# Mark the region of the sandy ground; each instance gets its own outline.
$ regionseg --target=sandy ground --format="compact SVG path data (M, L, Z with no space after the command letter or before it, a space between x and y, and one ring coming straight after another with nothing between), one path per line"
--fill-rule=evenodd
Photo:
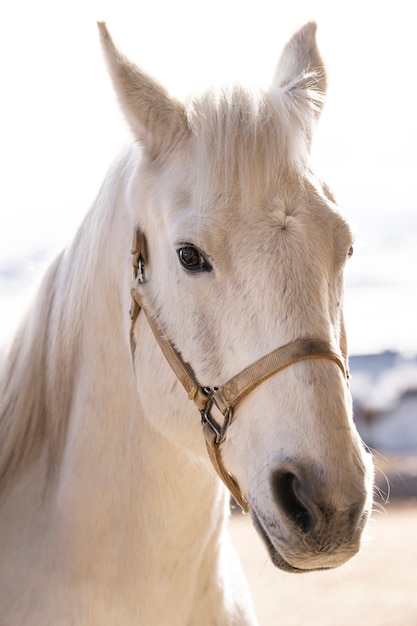
M238 514L233 515L230 523L231 533L249 583L258 617L261 626L417 626L417 500L401 503L387 504L384 511L374 513L369 528L367 541L360 554L343 567L331 572L297 575L284 573L274 568L270 563L262 543L252 526L249 517Z

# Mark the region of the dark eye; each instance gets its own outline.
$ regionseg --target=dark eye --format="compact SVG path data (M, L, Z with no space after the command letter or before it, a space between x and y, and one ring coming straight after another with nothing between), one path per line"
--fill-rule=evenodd
M348 255L347 254L348 258L351 258L353 254L354 250L353 246L352 246L349 248Z
M205 272L212 271L212 267L203 254L198 248L193 245L189 244L185 244L179 248L177 252L180 262L184 269L190 272Z

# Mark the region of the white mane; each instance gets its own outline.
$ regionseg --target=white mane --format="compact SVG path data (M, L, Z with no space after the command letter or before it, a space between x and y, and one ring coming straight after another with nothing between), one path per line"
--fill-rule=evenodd
M103 251L110 234L114 235L113 221L118 210L117 201L128 159L127 154L110 172L95 203L68 250L59 255L47 272L32 307L26 315L2 364L2 375L0 379L0 433L0 498L5 490L12 487L21 470L46 450L48 461L48 469L44 479L54 478L67 436L68 420L73 402L81 346L89 330L85 324L87 311L115 305L114 296L117 292L104 292L97 288L102 282L100 275L107 278L112 275L111 260ZM106 293L111 300L106 302Z

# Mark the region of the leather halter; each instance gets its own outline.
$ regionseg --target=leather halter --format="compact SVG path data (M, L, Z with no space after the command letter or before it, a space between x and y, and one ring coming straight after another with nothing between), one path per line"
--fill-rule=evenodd
M145 237L141 229L137 228L134 233L132 252L133 278L131 293L132 297L130 338L133 366L136 347L134 332L135 324L141 308L167 361L187 392L189 399L194 401L200 413L203 432L210 460L219 476L243 511L248 513L249 507L247 499L241 490L236 480L224 467L221 456L221 446L226 439L228 429L233 420L233 409L241 400L263 381L291 365L307 359L330 359L338 365L345 379L350 379L344 359L329 341L315 338L300 338L276 349L253 363L220 387L204 387L200 385L190 365L184 361L179 353L172 344L164 335L156 320L143 305L139 285L145 282L144 269L147 258ZM210 413L214 404L223 416L223 423L219 424Z

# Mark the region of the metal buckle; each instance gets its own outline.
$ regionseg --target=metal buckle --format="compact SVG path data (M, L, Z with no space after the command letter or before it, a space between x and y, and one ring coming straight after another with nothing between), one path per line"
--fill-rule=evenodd
M229 407L224 413L221 409L217 402L215 393L219 389L216 387L212 388L204 386L203 391L207 397L207 402L204 408L200 410L202 424L207 424L212 429L216 436L215 443L218 445L224 441L226 437L226 433L232 416L232 407ZM222 426L215 420L211 414L211 411L213 404L225 418Z
M207 395L207 400L206 404L204 408L200 410L201 417L201 421L202 425L207 424L212 430L215 434L215 442L218 443L221 435L221 427L212 416L210 412L213 405L213 399L211 395ZM205 388L204 390L206 393L207 391Z

